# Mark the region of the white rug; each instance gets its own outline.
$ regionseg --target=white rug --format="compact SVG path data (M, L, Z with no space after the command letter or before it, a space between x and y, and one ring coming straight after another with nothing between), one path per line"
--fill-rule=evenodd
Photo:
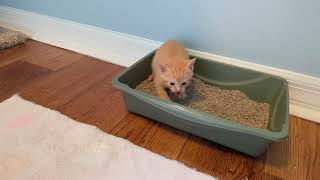
M4 102L0 103L0 179L7 180L15 179L20 180L32 179L45 180L45 179L60 180L68 179L73 180L87 179L94 180L165 180L201 180L214 179L213 177L193 170L176 161L170 160L133 144L126 140L106 134L95 127L77 122L55 111L40 106L24 100L17 95L12 97Z

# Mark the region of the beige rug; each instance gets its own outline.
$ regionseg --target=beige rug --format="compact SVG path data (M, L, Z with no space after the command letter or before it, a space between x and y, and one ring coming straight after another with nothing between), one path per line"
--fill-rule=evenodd
M0 50L6 49L22 43L26 41L27 37L26 35L20 32L9 29L8 28L0 27Z
M189 168L176 161L170 160L133 144L127 140L109 135L92 126L80 123L65 116L57 112L26 101L16 95L0 104L0 179L7 180L15 179L20 180L44 180L48 179L57 180L62 180L66 179L75 180L87 179L94 180L179 180L201 180L214 179L212 177Z

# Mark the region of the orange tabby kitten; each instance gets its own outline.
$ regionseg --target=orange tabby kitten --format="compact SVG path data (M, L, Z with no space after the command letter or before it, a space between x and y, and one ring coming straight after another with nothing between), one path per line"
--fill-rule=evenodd
M149 78L149 80L154 80L156 91L159 97L166 99L170 99L166 91L168 89L176 96L181 99L186 98L186 93L185 89L189 84L192 78L194 66L195 58L189 60L188 54L187 54L186 50L183 45L176 41L172 40L168 41L159 48L155 54L154 58L152 62L152 73Z

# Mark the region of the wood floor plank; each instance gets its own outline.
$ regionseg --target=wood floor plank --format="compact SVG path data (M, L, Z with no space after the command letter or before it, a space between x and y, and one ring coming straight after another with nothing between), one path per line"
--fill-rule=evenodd
M32 54L34 55L24 57L23 60L33 64L47 68L53 70L58 70L75 62L79 60L84 57L86 56L81 54L80 54L56 47L50 47L38 53Z
M72 118L81 122L96 126L106 132L108 132L120 122L128 113L126 109L121 95L119 91L113 87L112 88L111 80L113 76L109 76L98 84L88 89L88 93L83 93L85 94L79 96L68 103L60 107L58 110L64 114Z
M122 67L114 65L95 60L89 57L87 57L82 59L78 62L62 70L52 74L45 78L33 84L22 92L22 96L27 99L34 101L37 103L56 110L61 106L62 106L86 91L88 89L95 84L100 82L108 76L112 75L114 72L118 71Z
M1 67L16 61L21 60L46 68L53 70L57 70L69 65L75 62L81 58L85 56L80 54L63 49L56 47L48 45L31 40L30 40L25 43L2 51L0 51L0 67Z
M41 62L39 63L41 64L43 63L44 67L49 68L47 69L55 70L55 71L63 68L71 64L76 62L85 57L86 56L78 53L72 52L67 51L67 52L59 56L57 56L52 59L45 62ZM40 57L39 59L41 59Z
M29 84L33 82L35 79L50 73L50 70L34 65L22 61L18 61L5 66L0 68L0 102L19 92L25 87Z
M83 119L82 123L83 122L87 121L87 117L91 114L93 113L104 104L109 101L111 101L108 99L114 95L117 91L116 89L112 87L110 77L107 77L107 78L101 81L98 86L94 86L87 89L88 92L80 95L76 98L62 106L57 109L61 111L62 111L67 115L70 117L78 119Z
M223 179L247 179L245 178L253 179L259 175L263 170L263 164L259 163L259 159L256 159L223 147L200 138L193 136L189 138L177 159L178 160L183 163L202 172L204 172Z
M225 169L220 169L219 166L223 166L226 167L228 163L228 161L221 161L220 157L222 157L224 152L217 150L217 145L208 142L200 138L195 137L191 136L187 141L184 147L178 157L177 160L185 164L190 167L194 168L202 172L204 172L210 174L214 176L223 177L225 174Z
M143 130L144 128L149 127L148 124L153 124L153 122L143 117L134 114L130 114L124 118L115 128L111 130L110 134L117 135L115 136L121 137L127 139L132 142L136 142L134 141Z
M109 132L118 124L119 124L122 119L126 117L129 113L126 109L125 106L122 96L122 94L118 92L119 93L112 94L114 95L110 97L107 102L97 109L94 113L89 116L88 115L88 120L85 122L96 126L105 132Z
M127 139L137 145L144 147L149 150L155 152L164 156L171 159L176 159L183 146L187 139L187 134L173 128L171 128L163 124L157 123L157 122L138 115L133 114L129 114L129 115L122 119L122 120L110 133L110 134Z
M47 46L41 43L34 41L30 40L20 45L15 46L11 48L3 50L0 51L0 68L9 64L20 60L27 57L39 54L46 50L50 48L52 46Z
M266 163L265 173L281 179L286 179L289 177L293 177L290 179L316 179L320 177L320 155L319 151L320 135L320 124L315 123L310 121L300 119L296 117L290 116L290 126L289 137L287 141L277 145L277 146L271 148L268 152Z
M176 159L181 151L186 142L189 135L189 134L160 123L155 123L149 131L146 127L145 130L148 131L145 135L143 132L141 134L144 136L141 136L135 140L136 144L152 151L166 157L167 158L172 159Z

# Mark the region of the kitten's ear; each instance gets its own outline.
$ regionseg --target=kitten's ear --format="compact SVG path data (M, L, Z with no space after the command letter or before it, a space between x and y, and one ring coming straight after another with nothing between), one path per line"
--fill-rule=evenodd
M163 73L167 71L168 70L168 66L165 64L159 64L159 68L161 73Z
M197 58L193 58L189 60L191 62L188 62L188 66L192 72L194 70L194 66L196 59Z

